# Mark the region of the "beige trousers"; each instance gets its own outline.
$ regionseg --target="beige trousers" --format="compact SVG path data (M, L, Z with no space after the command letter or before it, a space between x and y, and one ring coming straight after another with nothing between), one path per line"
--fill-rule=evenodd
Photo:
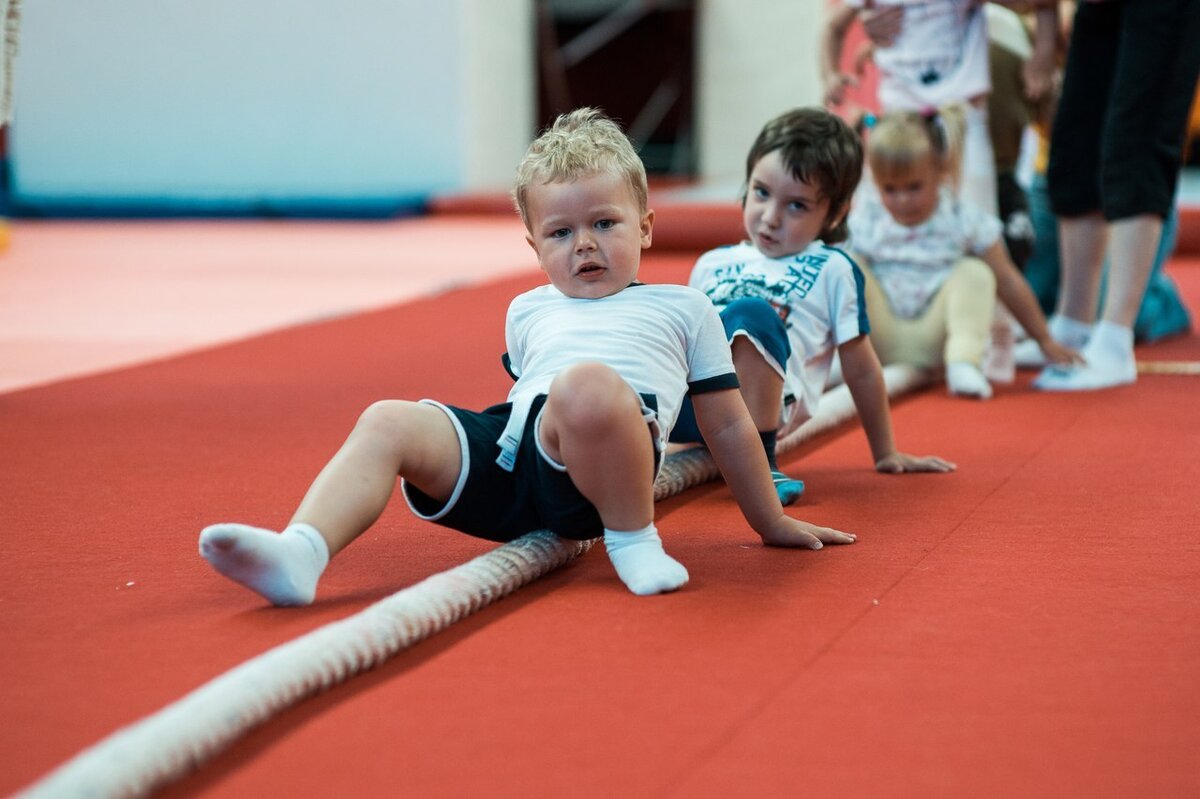
M924 367L940 366L946 363L965 362L980 367L990 338L989 330L996 302L996 282L993 272L982 260L968 256L957 262L948 277L921 316L909 319L896 317L879 283L874 279L868 260L853 255L864 274L866 303L871 328L870 339L883 364L906 363Z

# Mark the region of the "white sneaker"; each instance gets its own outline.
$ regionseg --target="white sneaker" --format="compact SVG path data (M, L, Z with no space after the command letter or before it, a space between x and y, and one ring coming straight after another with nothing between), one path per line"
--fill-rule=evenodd
M964 362L948 363L946 369L946 381L948 391L951 395L982 400L991 398L993 392L991 386L981 370L973 364Z
M1086 363L1066 366L1052 365L1043 370L1033 382L1035 388L1046 391L1082 391L1103 389L1135 383L1137 379L1137 369L1133 349L1133 335L1131 329L1108 322L1100 322L1095 326L1094 331L1086 346L1080 352Z

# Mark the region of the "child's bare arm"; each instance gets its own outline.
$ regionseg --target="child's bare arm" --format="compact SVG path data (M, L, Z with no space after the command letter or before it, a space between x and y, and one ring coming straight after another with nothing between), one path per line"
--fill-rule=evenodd
M824 543L854 543L854 535L800 521L785 514L774 488L762 443L738 390L730 389L695 395L693 401L698 425L708 448L746 519L767 545L820 549Z
M1054 86L1054 77L1060 32L1060 20L1057 0L1039 6L1035 11L1035 25L1033 53L1024 66L1023 78L1027 97L1035 101L1050 96Z
M844 4L839 4L829 10L821 41L820 70L825 90L825 103L830 106L841 105L845 98L845 88L857 84L856 77L841 71L841 60L846 34L857 13L855 9Z
M1011 260L1001 239L997 239L980 257L992 270L996 279L997 295L1025 330L1039 345L1050 362L1064 364L1083 361L1078 353L1057 343L1050 334L1046 320L1030 287Z
M913 472L949 472L956 468L955 464L936 456L915 456L896 451L886 388L880 363L868 336L862 335L839 346L839 354L844 379L853 399L870 446L877 471L894 474Z
M1032 12L1034 19L1032 54L1023 65L1023 78L1026 96L1031 100L1036 101L1048 97L1052 90L1060 37L1059 0L990 0L1000 5L1010 8L1019 13Z

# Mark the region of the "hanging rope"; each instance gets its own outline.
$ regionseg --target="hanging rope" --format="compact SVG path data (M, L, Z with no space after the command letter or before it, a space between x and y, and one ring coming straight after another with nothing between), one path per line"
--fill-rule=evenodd
M157 712L119 730L65 763L18 796L34 799L140 797L198 767L254 727L292 705L385 662L398 653L585 553L594 542L567 541L547 531L537 531L400 591L343 620L326 625L241 664ZM707 451L694 448L666 458L655 488L656 502L719 476ZM853 417L856 411L845 386L825 393L818 414L779 443L781 453ZM926 376L909 367L887 367L883 372L891 397L924 386Z

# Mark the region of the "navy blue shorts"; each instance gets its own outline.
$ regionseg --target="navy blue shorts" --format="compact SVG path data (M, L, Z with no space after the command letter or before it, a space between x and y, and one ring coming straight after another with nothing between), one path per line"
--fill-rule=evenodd
M534 399L518 450L513 472L505 471L496 462L500 449L497 443L509 419L512 403L496 405L478 412L426 401L444 410L450 417L459 435L463 461L459 480L450 498L443 503L432 498L406 482L401 489L412 511L422 518L476 537L505 543L535 530L548 529L565 539L584 540L602 537L604 528L597 510L578 490L562 465L555 462L541 450L536 433L546 395Z
M786 328L779 314L771 304L760 298L745 297L737 299L720 309L720 315L728 341L732 342L736 335L741 334L749 336L781 366L785 369L791 354L791 347ZM678 420L670 435L670 441L678 443L702 443L703 439L697 423L691 397L687 396L684 400Z

